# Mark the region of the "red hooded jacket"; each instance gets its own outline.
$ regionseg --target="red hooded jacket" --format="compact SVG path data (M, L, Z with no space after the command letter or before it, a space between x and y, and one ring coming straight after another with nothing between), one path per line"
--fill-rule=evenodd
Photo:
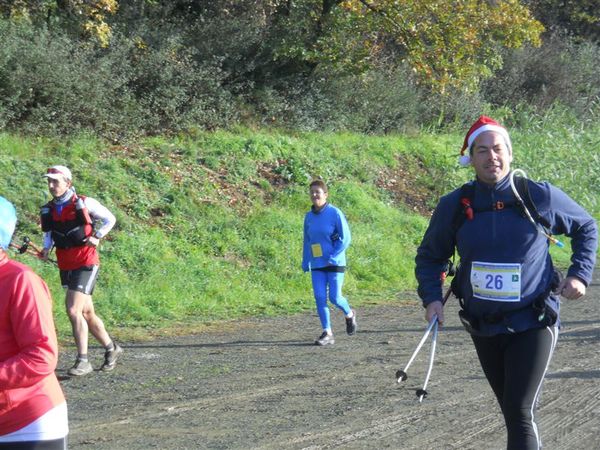
M34 421L53 408L66 400L54 372L57 362L57 341L52 312L52 301L46 284L30 269L24 265L9 259L4 252L0 250L0 436L19 430Z

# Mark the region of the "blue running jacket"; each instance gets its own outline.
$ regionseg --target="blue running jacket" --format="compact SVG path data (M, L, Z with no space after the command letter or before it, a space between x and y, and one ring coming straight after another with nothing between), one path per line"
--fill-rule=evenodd
M442 197L434 212L421 244L417 251L415 272L418 283L418 293L424 305L443 298L440 276L456 249L460 258L460 268L455 281L467 314L480 322L480 334L489 335L523 331L541 326L530 304L543 295L555 311L559 311L559 298L549 292L554 270L547 239L521 212L517 206L494 210L490 207L499 201L509 205L516 201L510 186L510 177L507 176L492 187L474 180L475 194L472 200L474 215L473 220L465 220L456 233L452 230L455 214L463 214L460 204L461 190L456 190ZM571 263L566 275L576 277L587 285L591 282L598 242L597 223L586 211L562 191L548 183L528 181L531 197L538 211L551 225L551 234L570 236L572 251ZM483 318L503 316L501 323L488 323Z
M304 224L303 256L302 261L302 268L306 273L309 269L315 269L329 266L346 267L346 258L345 251L351 243L351 235L349 227L344 214L337 208L327 203L320 211L316 213L312 210L305 215Z

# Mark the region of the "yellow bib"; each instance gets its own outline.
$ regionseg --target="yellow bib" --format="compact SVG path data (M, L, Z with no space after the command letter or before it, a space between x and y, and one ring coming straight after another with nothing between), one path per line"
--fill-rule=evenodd
M312 252L312 256L316 258L318 257L322 257L323 255L322 249L320 244L316 243L318 244L312 244L311 247Z

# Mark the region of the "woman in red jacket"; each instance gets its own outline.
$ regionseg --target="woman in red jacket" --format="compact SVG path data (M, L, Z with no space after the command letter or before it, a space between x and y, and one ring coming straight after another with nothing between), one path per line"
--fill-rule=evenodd
M54 372L57 362L57 342L52 313L52 301L46 284L27 266L9 259L6 250L9 246L16 223L16 213L12 204L0 196L0 449L22 450L39 449L51 450L66 449L66 437L68 433L67 407L63 393Z

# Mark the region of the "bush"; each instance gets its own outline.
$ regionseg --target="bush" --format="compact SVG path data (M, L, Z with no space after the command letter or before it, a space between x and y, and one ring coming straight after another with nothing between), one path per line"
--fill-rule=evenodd
M285 84L281 83L276 87L265 87L256 91L250 98L250 102L262 123L307 131L336 131L349 130L366 133L383 133L400 132L416 128L427 110L422 92L418 89L408 71L402 68L372 70L364 74L333 77L321 76L317 73L307 80L294 80Z
M77 131L108 119L111 113L110 98L106 93L113 79L103 72L102 67L96 68L83 52L64 36L55 36L46 29L34 29L24 24L14 25L0 20L0 40L4 43L0 52L0 125L4 128L19 128L26 132L38 133L45 131L62 133Z
M195 63L190 53L183 50L176 39L164 39L158 48L144 47L122 36L116 36L108 49L100 50L75 42L63 34L53 32L46 28L34 29L31 25L0 22L0 39L3 43L0 53L0 128L13 129L35 134L75 134L82 130L90 130L106 136L176 132L191 127L208 129L228 125L234 120L231 96L220 84L224 75L215 65Z
M496 106L527 104L532 109L542 114L558 102L572 109L581 117L585 117L600 99L600 73L597 68L597 62L600 58L600 46L591 42L580 41L556 32L546 40L541 48L525 48L505 53L503 68L491 79L485 82L482 88L484 98Z
M197 9L195 19L180 16L177 7L153 3L152 14L139 18L136 6L125 6L112 25L114 34L109 48L99 49L62 30L57 22L53 27L0 20L0 128L34 134L74 135L84 131L116 141L139 136L233 127L238 124L308 131L350 131L375 134L405 133L423 129L437 130L469 125L479 114L488 113L515 123L523 122L519 117L543 116L555 108L565 108L581 119L593 120L600 107L600 73L595 65L600 58L600 46L557 33L549 35L542 48L529 47L505 52L504 67L481 85L480 91L435 94L417 83L410 68L399 63L401 55L392 48L372 60L372 67L366 71L325 67L298 55L299 62L281 49L293 41L282 24L261 23L259 3L241 3L233 16ZM163 16L163 7L177 9L175 16Z
M127 122L127 118L122 118L127 128L137 127L147 134L161 134L179 131L192 127L208 129L230 125L235 115L232 106L231 95L220 86L225 74L216 66L208 63L199 64L194 61L193 54L182 46L177 38L165 39L155 48L132 45L128 39L121 37L113 45L111 51L102 57L110 62L110 66L117 68L127 83L119 90L132 98L134 107L133 116L136 123Z

